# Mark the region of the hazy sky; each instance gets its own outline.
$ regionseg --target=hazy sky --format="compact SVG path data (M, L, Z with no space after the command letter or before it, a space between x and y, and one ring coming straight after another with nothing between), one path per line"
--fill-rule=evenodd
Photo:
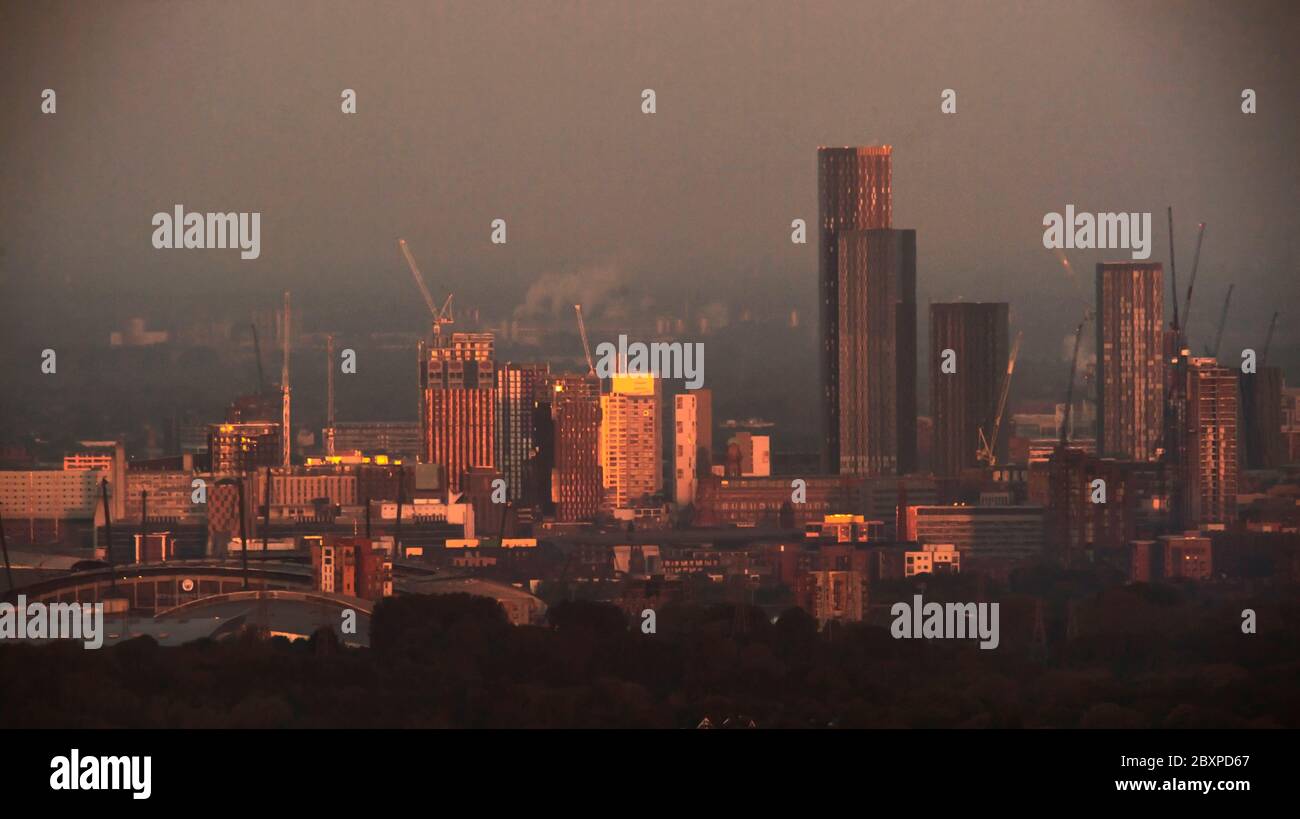
M1196 221L1208 223L1193 323L1214 324L1228 282L1237 283L1225 346L1259 343L1270 311L1297 305L1300 84L1300 11L1294 3L974 2L455 2L7 3L0 10L0 291L8 333L29 332L62 298L102 299L124 313L155 313L174 301L206 294L272 294L288 286L349 311L388 310L418 330L424 310L395 249L398 235L410 240L435 292L514 304L542 274L611 267L670 304L720 296L815 308L817 244L791 245L790 219L816 220L816 147L823 144L893 144L895 226L918 230L919 300L1009 300L1029 342L1056 346L1081 305L1053 255L1042 247L1042 215L1071 203L1086 211L1153 211L1156 261L1167 260L1164 206L1174 204L1182 286L1190 269ZM151 246L151 216L178 203L195 210L262 212L261 258L243 262L236 251L158 251ZM1275 345L1300 342L1294 316L1280 324ZM1076 250L1070 261L1087 276L1102 253ZM507 219L509 244L491 245L489 223ZM58 91L58 114L39 113L43 88ZM1241 89L1258 91L1258 114L1240 113ZM958 114L940 114L940 91L957 90ZM340 113L343 88L357 90L359 114ZM657 91L657 114L639 110L644 88Z

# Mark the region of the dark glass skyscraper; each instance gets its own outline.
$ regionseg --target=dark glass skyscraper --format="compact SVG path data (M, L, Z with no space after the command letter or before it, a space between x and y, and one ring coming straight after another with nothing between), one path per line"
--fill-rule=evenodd
M990 436L1008 360L1008 323L1009 305L1005 303L932 303L930 307L931 363L929 367L933 440L931 456L935 475L956 477L963 469L977 466L981 428ZM946 373L941 370L943 350L955 352L955 371Z
M836 398L838 473L858 475L896 475L915 471L916 462L916 241L915 230L874 229L837 231L837 247Z
M846 230L884 229L892 227L891 146L818 148L819 237L820 359L822 398L822 471L834 472L839 468L841 427L840 416L840 282L838 234Z

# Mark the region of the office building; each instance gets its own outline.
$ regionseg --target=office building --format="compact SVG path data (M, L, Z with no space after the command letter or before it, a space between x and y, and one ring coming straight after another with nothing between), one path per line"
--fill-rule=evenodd
M710 471L712 459L712 399L710 390L702 389L678 394L674 400L674 500L680 507L694 503L699 476Z

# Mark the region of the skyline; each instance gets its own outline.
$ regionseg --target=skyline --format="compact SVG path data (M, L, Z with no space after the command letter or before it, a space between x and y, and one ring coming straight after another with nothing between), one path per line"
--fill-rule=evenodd
M995 798L1132 790L1248 791L1288 759L1255 753L1255 739L1300 723L1300 333L1293 315L1300 262L1300 52L1293 48L1295 5L1039 0L751 0L498 0L75 2L0 6L0 31L20 33L0 59L0 715L38 769L38 790L134 790L136 799L192 799L215 770L274 770L273 801L358 795L369 807L429 788L424 771L336 784L321 753L333 730L544 728L691 729L920 729L934 759L951 729L995 728L946 790ZM1230 750L1191 737L1207 756L1130 757L1140 730L1236 729ZM927 755L889 748L864 761L908 794ZM267 728L265 743L228 731L172 754L150 729ZM1058 730L1126 729L1102 751ZM127 788L97 780L110 764L146 771ZM539 767L527 750L494 776ZM572 762L556 764L549 785L572 779Z

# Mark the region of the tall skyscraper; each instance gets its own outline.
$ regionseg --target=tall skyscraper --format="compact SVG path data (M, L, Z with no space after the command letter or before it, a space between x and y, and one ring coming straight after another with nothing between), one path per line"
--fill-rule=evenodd
M839 474L892 475L914 471L916 460L916 236L914 230L871 229L837 231L837 315L835 347L837 353L836 386L838 435L835 443Z
M1185 507L1188 523L1193 526L1208 523L1231 523L1235 520L1238 471L1238 381L1236 371L1218 365L1216 358L1194 357L1189 360L1187 379L1187 432L1185 473L1187 496Z
M546 377L537 389L534 413L535 455L526 472L530 482L529 500L535 499L546 513L560 522L590 521L596 517L602 500L603 488L600 458L601 399L600 381L595 375L555 374Z
M1164 360L1162 266L1158 263L1123 263L1098 263L1096 275L1096 349L1098 361L1098 452L1100 456L1139 461L1155 459L1163 445L1165 378Z
M422 379L422 417L424 445L423 462L439 464L445 471L446 484L453 491L460 491L462 474L471 467L496 467L495 436L495 363L493 359L494 336L490 333L453 333L448 345L428 347Z
M659 408L660 385L657 377L647 374L615 374L612 379L611 391L601 396L600 455L605 491L605 506L616 509L629 507L641 497L658 493L662 487L662 474L660 469L661 443Z
M892 228L892 148L888 146L818 148L820 340L820 362L822 397L823 472L835 472L840 464L840 342L841 316L840 301L839 232L849 230Z
M507 363L497 369L496 418L498 466L506 483L508 500L518 502L525 496L525 467L534 450L534 404L537 391L549 372L549 364L521 364Z
M930 307L930 388L933 423L932 466L936 476L955 477L964 469L978 466L977 452L980 446L980 431L991 434L1008 358L1008 323L1009 305L1005 303L932 303ZM955 372L942 372L943 351L951 349L955 355Z
M675 423L674 476L674 499L678 505L685 506L694 502L700 474L707 471L711 465L712 439L712 409L711 392L705 388L680 394L675 397L674 418Z

